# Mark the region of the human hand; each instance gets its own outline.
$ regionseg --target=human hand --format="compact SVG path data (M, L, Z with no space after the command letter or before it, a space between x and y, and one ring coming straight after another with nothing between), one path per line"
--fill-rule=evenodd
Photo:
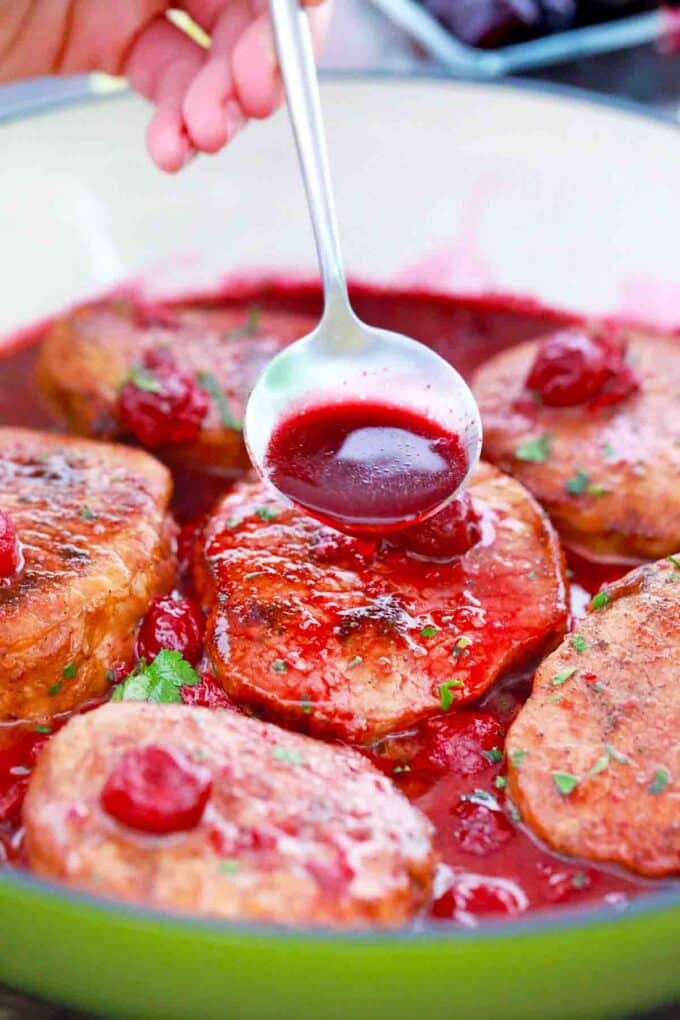
M196 152L215 153L228 143L249 118L266 118L281 104L282 90L265 0L184 0L180 3L169 3L164 0L120 0L116 4L92 0L16 0L0 4L0 82L37 75L99 71L127 77L133 89L152 101L156 108L147 132L147 149L158 167L172 173L184 166ZM211 38L208 50L192 39L166 16L170 8L181 8ZM319 47L327 20L328 5L321 6L323 0L300 0L309 7L315 44Z

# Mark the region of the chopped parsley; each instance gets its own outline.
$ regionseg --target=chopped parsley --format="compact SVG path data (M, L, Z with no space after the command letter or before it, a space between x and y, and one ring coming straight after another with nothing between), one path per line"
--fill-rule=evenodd
M581 470L578 470L574 476L566 481L565 486L566 491L571 494L578 495L583 494L588 489L589 481L588 475Z
M268 506L261 506L256 508L255 513L263 522L272 522L278 518L278 511Z
M492 764L497 764L502 761L503 756L503 752L498 748L493 748L487 751L483 751L483 756Z
M347 669L352 669L356 667L362 663L364 659L359 655L355 655L350 661L347 666Z
M205 371L197 373L196 378L197 384L210 395L214 402L218 411L221 422L227 428L242 431L243 427L243 423L236 419L232 413L223 390L215 376L212 373Z
M583 652L587 650L587 643L585 639L582 635L574 635L571 640L571 645L574 650L578 652Z
M439 628L429 625L422 628L420 632L420 636L426 639L434 638L438 632L439 634Z
M408 773L412 770L409 764L397 764L393 769L393 774L396 775L404 773Z
M610 595L605 589L594 596L591 602L591 608L594 610L599 610L605 607L610 601Z
M588 486L588 494L594 497L600 497L608 493L609 490L604 486L598 483L594 483Z
M565 772L553 772L552 776L555 787L562 796L569 796L578 785L579 781L578 777L572 774Z
M505 790L507 785L507 778L504 776L497 776L494 782L496 789L501 790Z
M526 462L544 463L550 456L550 437L547 433L539 437L525 441L519 444L515 450L515 455L516 459Z
M578 871L571 876L571 884L574 889L582 889L587 888L590 884L590 880L586 872Z
M235 859L223 859L219 864L219 871L224 874L231 875L236 874L240 869L240 862Z
M501 810L498 802L492 794L482 789L475 789L472 793L463 795L461 799L468 802L482 806L492 811L497 812Z
M72 679L76 677L77 671L77 666L73 663L69 663L63 670L62 675L64 679Z
M511 819L515 824L519 824L521 821L521 814L519 810L516 805L510 804L508 807L508 812Z
M162 386L160 382L153 373L139 366L132 366L123 383L131 383L139 389L143 391L157 393L162 392Z
M312 715L312 704L309 698L304 697L300 702L302 713L305 715Z
M246 320L240 325L233 328L224 335L224 339L237 339L253 335L259 331L261 320L261 309L256 305L251 305L248 310Z
M61 680L49 687L48 692L48 696L52 697L58 694L61 690L63 685Z
M86 521L90 522L96 520L96 515L88 506L84 506L81 512L81 518Z
M520 768L524 761L528 753L528 751L522 749L518 749L509 752L509 757L512 764L515 768Z
M272 661L270 665L270 669L274 672L279 673L286 673L288 669L287 663L283 659L277 658Z
M272 757L280 762L296 767L304 764L304 757L296 750L280 745L275 745L272 749Z
M607 751L589 768L586 774L586 778L592 777L608 769L610 762L610 757Z
M560 686L566 683L576 672L576 667L572 667L564 670L554 676L550 682L551 686Z
M548 700L548 704L560 704L563 700L563 696L558 694L551 696Z
M52 730L51 726L47 725L41 725L43 724L35 726L34 731L39 734L51 734Z
M668 562L677 570L680 570L680 559L678 556L670 555L667 558Z
M611 759L617 763L623 765L630 765L630 759L611 745L607 744L605 746L605 750Z
M606 442L602 448L602 452L603 456L607 459L613 458L616 454L615 450L611 443Z
M663 792L670 782L670 776L668 772L665 768L659 768L655 773L652 781L648 788L650 794L657 795Z
M451 707L456 699L456 695L452 691L452 689L459 689L464 686L462 681L458 679L451 679L439 685L439 696L441 709L445 712L449 711Z
M452 652L453 658L466 657L469 655L469 647L472 643L471 639L465 636L460 636L455 643Z
M191 664L184 659L179 651L161 650L151 663L147 664L145 660L140 661L133 671L114 689L111 701L147 701L155 703L182 703L180 688L184 686L192 686L198 683L200 678Z

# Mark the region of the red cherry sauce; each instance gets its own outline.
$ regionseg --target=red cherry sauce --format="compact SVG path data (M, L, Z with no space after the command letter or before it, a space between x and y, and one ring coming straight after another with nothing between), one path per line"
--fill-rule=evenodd
M179 652L190 662L195 664L200 659L203 649L203 618L200 607L192 600L180 595L160 596L153 600L141 624L137 638L136 649L137 658L150 662L164 649Z
M12 578L19 570L21 566L21 550L14 523L9 514L0 509L0 582Z
M447 432L437 423L409 409L376 403L357 402L311 407L283 422L273 434L266 454L265 469L274 485L294 502L323 521L350 533L382 532L424 519L445 502L460 485L467 471L467 457L460 438Z
M175 751L171 752L161 746L149 745L126 752L115 765L102 790L100 803L107 813L128 827L151 834L160 835L192 829L199 823L210 794L211 778L208 770L191 762Z

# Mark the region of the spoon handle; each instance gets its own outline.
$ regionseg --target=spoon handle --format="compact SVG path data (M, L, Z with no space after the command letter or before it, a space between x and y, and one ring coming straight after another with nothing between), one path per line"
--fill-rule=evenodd
M288 107L307 195L324 290L325 312L348 303L346 283L337 225L316 70L308 18L297 0L269 0L270 12Z

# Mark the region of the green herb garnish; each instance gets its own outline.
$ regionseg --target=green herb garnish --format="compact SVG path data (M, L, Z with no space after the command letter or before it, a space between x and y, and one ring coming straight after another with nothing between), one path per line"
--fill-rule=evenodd
M362 656L356 654L350 661L347 665L347 669L352 669L359 665L363 662Z
M576 672L576 667L572 667L564 670L554 676L550 682L551 686L560 686L566 683Z
M41 734L52 734L52 728L48 725L38 725L34 727L34 732Z
M502 761L503 757L503 752L498 748L494 748L482 752L484 757L492 764L497 764Z
M587 643L585 639L582 635L574 635L571 640L571 645L574 650L578 652L583 652L587 650Z
M242 431L243 427L243 423L237 420L232 413L225 395L218 381L212 373L205 371L197 373L196 378L198 385L210 395L214 402L217 408L221 422L227 428Z
M575 873L574 873L571 879L571 884L573 888L578 889L586 888L591 883L586 872L580 871Z
M122 384L131 383L139 389L148 392L158 393L162 391L162 386L159 380L149 371L139 366L132 366Z
M278 518L278 511L267 506L256 507L255 513L262 521L271 522Z
M504 776L497 776L494 782L496 789L501 790L505 790L507 785L507 778Z
M63 685L61 680L49 687L48 692L48 696L52 697L58 694L61 690Z
M312 703L309 698L304 698L300 701L302 713L306 715L312 715Z
M439 696L441 709L445 712L449 711L451 707L456 699L456 695L452 693L452 689L459 689L464 686L462 681L458 679L451 679L439 685Z
M69 663L63 670L62 675L64 679L72 679L76 677L77 671L77 666L73 663Z
M610 758L617 763L623 765L630 765L630 759L625 755L609 744L605 744L605 749Z
M553 772L552 776L555 786L560 794L564 796L570 795L579 783L578 777L572 774L565 772Z
M528 750L518 749L509 752L509 758L512 764L516 768L520 768L524 761L528 753Z
M224 874L231 875L236 874L240 869L240 862L235 859L223 859L219 864L219 871Z
M592 777L608 769L610 761L610 756L606 751L591 767L586 773L586 778Z
M527 440L519 444L515 451L515 455L516 459L526 462L544 463L550 456L550 437L547 433L537 438Z
M565 486L566 491L571 494L578 495L582 494L587 490L589 482L588 475L581 470L578 470L574 477L571 478L566 481Z
M680 570L680 558L674 555L668 555L667 559L675 569Z
M272 757L278 761L296 767L304 764L304 757L296 750L281 745L277 745L272 748Z
M453 658L466 657L469 655L469 647L472 643L471 639L465 636L460 636L455 643L452 652Z
M112 702L127 701L146 701L154 703L182 703L180 688L184 686L192 686L199 683L200 678L191 664L184 659L180 652L163 649L148 665L143 659L134 669L114 690L111 698Z
M420 632L420 636L426 639L433 638L440 631L436 626L429 625L422 628Z
M90 522L96 519L96 515L88 506L84 506L81 512L81 518L86 521Z
M279 673L286 673L288 669L287 663L282 659L279 658L272 661L270 665L270 669L274 672Z
M591 608L594 610L599 610L605 607L610 601L610 595L605 589L594 596L591 602Z
M252 336L259 331L261 320L261 310L256 304L249 307L246 320L240 325L235 327L224 335L224 339L237 339L248 336Z
M667 770L663 768L659 768L655 773L652 781L648 788L650 794L657 795L663 792L670 782L670 776Z

